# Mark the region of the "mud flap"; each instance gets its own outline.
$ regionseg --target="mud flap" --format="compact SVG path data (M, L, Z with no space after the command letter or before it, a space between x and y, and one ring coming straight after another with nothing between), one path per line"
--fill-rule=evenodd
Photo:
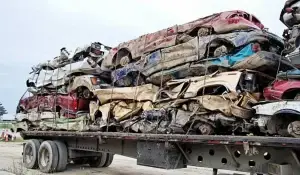
M158 168L169 169L174 169L185 168L187 167L185 158L184 157L180 151L176 146L177 145L167 142L157 142L139 141L137 144L137 164L140 165L149 166Z

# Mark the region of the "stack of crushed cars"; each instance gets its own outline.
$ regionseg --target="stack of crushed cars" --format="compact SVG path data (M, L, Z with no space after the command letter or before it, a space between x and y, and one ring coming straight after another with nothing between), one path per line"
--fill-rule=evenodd
M278 111L270 109L274 103L281 103L270 101L278 91L271 92L274 87L267 87L278 80L277 73L295 69L294 65L285 57L285 41L276 35L267 31L262 23L253 15L243 11L228 11L218 13L181 25L177 25L152 33L141 36L112 48L99 44L107 49L108 53L95 60L91 53L80 59L74 59L74 56L68 56L72 61L49 68L47 64L43 64L34 69L34 76L27 80L28 91L35 94L29 98L21 98L17 109L18 121L24 125L27 130L64 130L148 133L218 135L293 135L289 129L291 123L297 120L275 120L279 115L274 114ZM85 68L77 68L73 64L87 65ZM275 106L281 110L285 105Z

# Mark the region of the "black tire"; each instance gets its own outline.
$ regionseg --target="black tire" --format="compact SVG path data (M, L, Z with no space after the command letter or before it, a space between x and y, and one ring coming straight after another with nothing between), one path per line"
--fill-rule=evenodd
M38 168L38 153L40 146L40 142L38 140L34 139L30 140L25 144L23 154L23 162L25 167L29 169L34 169ZM31 158L28 156L32 156Z
M57 147L58 151L58 162L56 170L58 172L64 171L66 169L68 162L68 151L66 146L65 143L55 140L57 141L54 141Z
M114 154L108 153L107 154L107 158L105 163L103 167L107 167L110 166L113 160L114 156Z
M56 144L52 141L44 141L41 145L39 150L38 159L38 163L40 171L44 173L51 173L56 172L57 167L58 163L58 150ZM45 158L48 157L48 160Z
M294 100L298 100L296 101L300 100L300 93L297 93L294 98Z
M88 163L90 166L91 167L96 167L98 168L103 167L106 161L106 153L101 153L101 156L93 157L92 157L88 159Z
M92 167L96 167L98 168L103 167L107 167L112 163L113 159L113 154L107 153L102 153L102 155L101 156L89 158L88 162L91 168Z

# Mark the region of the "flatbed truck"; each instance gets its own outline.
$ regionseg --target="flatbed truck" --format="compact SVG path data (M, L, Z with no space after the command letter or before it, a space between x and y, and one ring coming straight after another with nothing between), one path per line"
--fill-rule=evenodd
M246 136L197 135L167 134L153 134L110 132L84 132L62 131L24 131L20 134L26 142L23 145L23 162L26 168L37 169L45 173L50 173L64 171L68 163L72 161L76 164L83 164L87 163L92 167L108 167L112 162L115 154L121 155L137 159L137 164L140 165L166 169L172 169L187 168L187 165L201 167L213 168L213 175L217 175L219 169L248 172L252 175L300 175L300 162L299 158L300 150L300 138L282 137Z

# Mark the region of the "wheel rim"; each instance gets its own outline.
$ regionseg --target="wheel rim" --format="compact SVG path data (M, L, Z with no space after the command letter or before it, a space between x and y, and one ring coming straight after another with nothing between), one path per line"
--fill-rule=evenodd
M214 57L220 57L226 55L228 52L228 50L226 46L224 45L221 46L215 49L214 53Z
M32 162L33 158L33 150L32 146L28 146L27 148L26 146L25 153L25 159L26 163L28 163Z
M121 66L125 66L130 63L130 60L128 56L125 56L120 59L120 64Z
M90 98L90 91L87 89L86 88L83 92L83 97L87 99Z
M201 36L199 37L204 36L210 35L209 34L209 29L207 28L200 28L198 31L198 36Z
M43 167L46 167L48 165L49 161L49 153L47 149L43 149L41 153L41 157L40 161L42 162L40 162Z

